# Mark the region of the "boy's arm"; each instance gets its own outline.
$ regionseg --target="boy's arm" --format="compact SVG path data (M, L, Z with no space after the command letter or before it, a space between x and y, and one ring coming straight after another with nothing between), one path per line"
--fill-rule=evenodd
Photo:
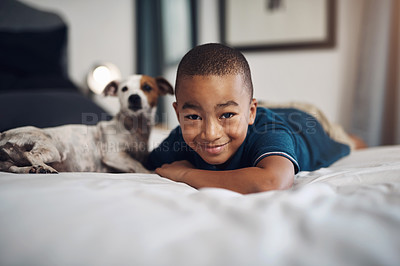
M212 187L224 188L244 194L271 190L286 189L290 188L293 184L295 170L292 162L288 159L282 156L269 156L264 158L254 167L243 168L234 170L218 171L213 171L196 169L187 161L177 161L170 164L165 164L161 167L156 169L155 173L172 180L185 183L195 188Z

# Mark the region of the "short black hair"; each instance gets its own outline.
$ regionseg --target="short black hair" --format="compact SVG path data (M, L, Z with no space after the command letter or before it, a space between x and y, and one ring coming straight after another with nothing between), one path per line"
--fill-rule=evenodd
M219 76L230 75L236 75L240 74L249 93L251 100L253 96L253 87L249 65L243 54L239 51L233 48L217 43L209 43L201 45L195 47L185 54L178 66L175 87L175 95L179 87L180 80L185 77L215 75Z

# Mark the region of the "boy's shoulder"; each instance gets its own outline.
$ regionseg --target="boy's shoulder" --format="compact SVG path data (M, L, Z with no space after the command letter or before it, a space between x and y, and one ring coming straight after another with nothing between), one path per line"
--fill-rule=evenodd
M291 128L295 127L296 129L301 124L306 123L311 120L315 120L315 118L309 114L301 110L292 107L286 108L275 108L257 107L257 112L255 122L255 126L262 126L274 124L284 125Z
M257 107L257 110L255 122L255 126L265 126L265 125L278 123L279 124L286 124L297 117L302 116L303 116L304 112L299 111L298 109L292 108L275 108Z
M283 119L288 116L309 116L311 115L299 109L292 107L280 107L268 108L263 106L259 106L258 108L257 106L257 116L262 119Z

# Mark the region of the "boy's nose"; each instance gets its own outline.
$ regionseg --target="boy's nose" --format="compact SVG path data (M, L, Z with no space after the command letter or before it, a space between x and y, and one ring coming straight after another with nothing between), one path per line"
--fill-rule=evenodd
M222 127L219 122L212 119L207 119L203 125L202 135L202 139L208 142L212 142L220 138L221 136L222 131Z

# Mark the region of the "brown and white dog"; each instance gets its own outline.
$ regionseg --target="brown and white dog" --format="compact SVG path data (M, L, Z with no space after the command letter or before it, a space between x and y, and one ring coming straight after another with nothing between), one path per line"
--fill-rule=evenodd
M118 96L120 104L120 111L112 120L99 122L96 126L78 125L70 125L41 129L30 126L13 129L0 133L0 171L19 173L42 173L77 172L148 172L141 164L148 153L148 141L155 114L158 96L173 93L173 89L169 82L160 77L154 78L144 75L133 75L123 81L112 81L104 88L104 95Z

